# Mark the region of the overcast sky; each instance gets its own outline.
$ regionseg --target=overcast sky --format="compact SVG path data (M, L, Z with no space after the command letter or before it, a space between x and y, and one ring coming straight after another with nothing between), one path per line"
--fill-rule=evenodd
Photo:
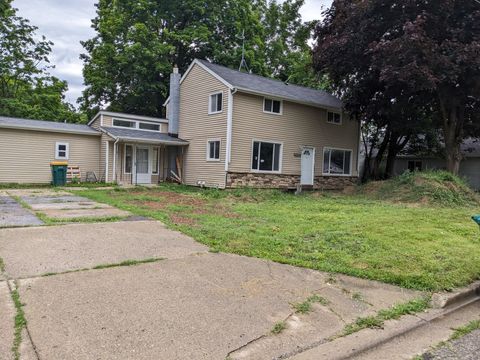
M54 43L50 60L56 67L49 72L63 80L67 80L69 87L66 99L74 105L83 88L82 63L78 57L84 50L80 44L80 40L87 40L95 35L91 27L91 19L95 17L95 0L13 0L13 6L19 9L19 15L30 20L32 24L39 28L38 33L45 36ZM305 21L319 18L322 6L329 6L333 0L306 0L301 12Z

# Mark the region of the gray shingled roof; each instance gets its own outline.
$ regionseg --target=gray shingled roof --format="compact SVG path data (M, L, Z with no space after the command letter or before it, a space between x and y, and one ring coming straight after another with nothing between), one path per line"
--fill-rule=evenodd
M284 82L256 75L233 70L226 67L211 63L205 60L197 60L202 64L234 87L240 90L249 91L293 101L323 107L337 109L341 109L343 105L342 101L338 98L324 91L290 84L286 85Z
M0 128L28 129L35 130L44 131L61 132L74 133L94 135L100 135L99 132L86 125L80 124L75 124L58 122L37 120L26 119L0 116Z
M153 143L177 145L188 145L188 142L184 140L178 138L172 137L167 134L158 132L133 129L116 127L102 127L103 130L113 137L118 138L125 140L144 142Z

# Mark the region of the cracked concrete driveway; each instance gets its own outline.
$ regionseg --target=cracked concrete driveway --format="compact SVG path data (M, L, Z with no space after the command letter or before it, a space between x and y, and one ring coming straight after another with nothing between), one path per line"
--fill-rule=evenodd
M346 324L383 308L418 297L419 293L375 282L338 275L334 276L324 273L242 256L210 253L206 247L156 221L133 221L26 228L0 229L0 256L5 262L4 277L15 279L27 322L28 336L24 335L21 350L27 359L205 359L266 359L286 357L340 332ZM0 281L0 312L8 314L9 321L0 316L0 331L8 336L0 336L0 352L10 348L13 337L12 304L6 281ZM312 305L312 311L306 314L295 313L293 304L304 301L314 293L324 301ZM164 259L152 263L91 269L101 264L117 264L130 260L151 259ZM272 326L281 321L287 327L279 334L271 334Z

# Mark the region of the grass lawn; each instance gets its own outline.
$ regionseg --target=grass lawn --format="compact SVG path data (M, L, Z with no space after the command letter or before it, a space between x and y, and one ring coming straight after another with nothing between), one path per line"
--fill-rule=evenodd
M113 205L139 215L158 219L209 246L213 250L263 258L283 263L331 272L337 272L381 281L419 290L446 290L466 284L480 277L480 233L478 227L469 217L480 210L472 205L452 206L448 207L435 205L398 203L369 198L363 194L347 195L343 194L307 193L297 196L276 191L247 189L226 191L201 189L166 184L153 188L110 189L84 190L77 194Z

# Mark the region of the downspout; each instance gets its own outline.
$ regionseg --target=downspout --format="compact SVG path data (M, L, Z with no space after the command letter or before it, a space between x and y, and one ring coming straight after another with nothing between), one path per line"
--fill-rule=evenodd
M232 139L233 117L233 96L237 91L237 89L232 89L232 90L228 92L228 100L227 123L227 146L225 157L225 172L228 172L228 165L229 165L232 158Z
M117 150L117 143L118 143L120 139L118 138L117 138L114 143L113 154L113 179L112 179L115 184L116 182L117 174L116 170L116 166Z
M226 145L225 168L225 186L226 188L229 165L231 159L231 151L232 139L233 117L233 96L237 91L236 87L228 92L228 100L227 104L228 108L227 113L227 122Z
M105 182L108 183L108 177L109 153L109 142L107 139L106 144L106 154L105 173Z

